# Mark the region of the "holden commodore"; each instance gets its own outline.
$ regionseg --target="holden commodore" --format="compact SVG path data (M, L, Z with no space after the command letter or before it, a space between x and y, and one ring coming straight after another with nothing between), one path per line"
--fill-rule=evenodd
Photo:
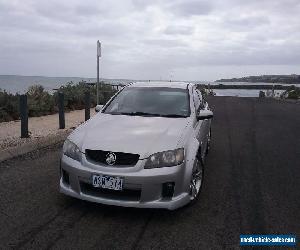
M64 143L60 167L60 191L65 194L80 199L104 204L131 207L176 209L197 200L202 186L204 161L210 145L211 137L211 122L213 114L208 105L195 85L182 82L141 82L131 84L122 89L109 100L106 105L96 107L97 114L74 130L68 137Z

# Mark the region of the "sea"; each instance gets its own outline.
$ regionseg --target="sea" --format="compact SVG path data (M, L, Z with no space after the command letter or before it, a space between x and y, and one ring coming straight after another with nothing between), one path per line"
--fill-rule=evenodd
M8 92L13 94L17 93L22 94L26 92L30 86L37 84L42 85L47 91L52 92L56 89L63 85L67 84L69 82L77 83L81 81L84 81L88 83L95 83L97 78L75 77L58 77L36 76L31 76L9 75L0 75L0 89ZM258 97L260 89L213 89L213 85L221 84L226 85L274 85L271 83L264 83L232 82L219 82L197 81L192 81L199 83L210 84L217 96L227 96L250 97ZM124 84L135 81L139 81L141 80L123 79L99 79L103 81L108 84L112 84L116 85L120 84ZM283 90L276 90L274 94L279 95ZM300 84L296 84L296 86L300 87Z
M77 77L59 77L37 76L31 76L9 75L0 75L0 89L8 92L13 94L17 93L21 94L26 93L29 87L33 85L42 85L47 92L52 92L61 86L66 84L70 82L77 83L83 81L90 83L95 83L97 78ZM109 84L122 84L131 82L133 80L125 79L100 79L100 81L104 81Z

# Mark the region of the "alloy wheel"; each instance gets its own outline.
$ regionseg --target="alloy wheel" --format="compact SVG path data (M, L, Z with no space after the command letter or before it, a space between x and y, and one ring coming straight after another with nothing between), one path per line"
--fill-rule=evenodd
M210 148L211 140L211 129L210 129L207 140L206 155L208 154Z
M199 160L197 158L195 164L195 165L193 169L191 182L190 185L190 192L191 200L195 200L196 199L198 195L202 185L203 171L202 166Z

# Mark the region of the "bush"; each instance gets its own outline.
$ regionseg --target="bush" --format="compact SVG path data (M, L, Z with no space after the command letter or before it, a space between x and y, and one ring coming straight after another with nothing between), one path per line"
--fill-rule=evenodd
M44 87L40 85L32 85L34 86L30 86L27 92L28 102L28 115L31 116L41 116L55 113L57 110L55 106L54 97L44 90Z
M300 97L300 90L292 90L288 92L288 94L287 98L290 99L299 99Z
M263 91L259 91L259 97L262 98L266 97L265 92Z
M300 88L298 88L293 85L291 86L279 96L282 98L295 99L300 99Z
M5 92L7 91L2 91L0 88L0 122L14 120L18 119L19 115L19 94L15 95Z
M58 92L64 93L64 103L67 110L83 109L85 106L85 92L90 91L91 105L92 107L96 105L97 101L96 100L97 92L96 85L88 85L83 81L76 84L72 82L67 83L65 86L61 86L55 94L54 92L55 99L57 104ZM99 87L99 103L101 104L105 104L116 91L110 86L101 82L100 86Z
M208 96L215 96L216 94L212 89L202 88L200 90L203 97L204 98L206 98Z
M63 86L62 86L56 91L52 94L46 91L43 86L39 85L34 85L29 87L27 92L28 102L28 113L29 117L39 116L51 114L58 112L58 92L64 93L65 110L69 110L82 109L85 107L85 92L90 90L91 98L91 105L92 107L96 105L96 85L92 86L88 85L84 82L80 82L76 84L70 82ZM14 95L0 89L0 122L9 121L19 119L19 94ZM111 96L117 92L111 86L106 84L101 84L101 86L99 89L99 103L104 104L108 101Z
M58 101L58 92L60 92L64 94L64 103L66 110L84 109L84 93L89 90L88 89L83 81L77 84L72 83L74 82L70 82L65 85L66 86L61 86L58 90L58 91L54 93L56 104Z

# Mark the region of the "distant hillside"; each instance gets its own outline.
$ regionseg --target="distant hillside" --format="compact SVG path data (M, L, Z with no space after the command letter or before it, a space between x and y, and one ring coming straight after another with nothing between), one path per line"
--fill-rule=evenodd
M218 82L248 82L255 83L260 82L269 83L273 83L300 84L300 75L293 74L291 75L271 75L253 76L249 76L240 78L222 79L215 81Z

